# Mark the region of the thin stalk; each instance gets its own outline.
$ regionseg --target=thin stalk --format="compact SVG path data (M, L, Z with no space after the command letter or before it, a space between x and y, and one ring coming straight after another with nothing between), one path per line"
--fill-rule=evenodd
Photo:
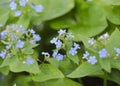
M104 81L103 86L107 86L107 72L105 72Z

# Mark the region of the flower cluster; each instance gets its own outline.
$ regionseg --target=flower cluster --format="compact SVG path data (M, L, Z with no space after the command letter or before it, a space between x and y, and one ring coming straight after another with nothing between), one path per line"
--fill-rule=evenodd
M30 57L29 53L28 55L23 54L25 53L21 51L27 48L28 45L29 47L32 46L36 46L38 41L42 40L41 39L41 38L38 34L37 35L33 29L28 29L28 30L23 27L24 26L19 26L15 24L13 25L6 26L6 29L1 32L0 35L0 40L1 44L5 47L0 51L0 56L3 60L4 59L8 57L12 57L11 54L12 56L14 52L15 54L19 52L20 57L21 56L20 58L27 60L24 62L27 64L31 64L33 63L33 59L34 58ZM35 47L32 47L33 48Z
M15 17L19 17L20 15L24 13L23 11L22 13L22 8L28 6L26 5L30 6L28 4L29 0L19 0L19 2L15 1L16 0L11 0L9 5L10 9L10 10L14 11L14 15ZM33 3L31 4L30 5L31 9L32 9L36 12L38 13L43 11L43 5L39 4L40 5L34 5ZM26 12L27 12L27 11L26 10Z
M96 64L98 62L96 58L96 56L90 56L90 54L87 50L83 55L83 59L86 59L88 63L92 64Z
M66 56L64 55L63 55L59 53L58 53L60 49L64 48L66 45L65 44L65 40L66 42L68 38L69 40L73 38L74 36L73 37L72 33L65 32L67 31L65 30L60 29L58 32L58 36L54 37L50 42L50 43L55 45L56 46L56 50L53 51L52 57L56 58L56 59L60 60L64 59L62 58ZM77 54L77 49L81 49L80 48L79 44L75 43L74 42L73 47L71 47L73 46L69 47L69 54L71 54L73 56Z

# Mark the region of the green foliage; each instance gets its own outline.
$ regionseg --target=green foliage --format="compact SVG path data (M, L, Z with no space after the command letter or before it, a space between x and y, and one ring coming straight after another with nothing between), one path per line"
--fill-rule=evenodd
M84 86L84 83L82 83L82 78L87 77L96 77L104 79L104 86L106 86L106 79L116 83L120 85L120 38L119 40L120 34L120 0L27 0L1 0L0 3L0 74L0 86L4 85L5 86ZM59 30L57 37L56 34L56 30ZM17 11L20 11L21 13L16 14ZM100 51L104 49L104 52Z

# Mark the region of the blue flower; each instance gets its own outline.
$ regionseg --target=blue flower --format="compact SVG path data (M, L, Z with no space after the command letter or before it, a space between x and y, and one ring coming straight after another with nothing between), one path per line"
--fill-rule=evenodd
M59 53L59 54L56 55L56 59L61 60L62 60L64 56L63 55Z
M12 47L11 46L10 44L6 46L7 51L8 50Z
M14 15L16 17L20 16L21 15L21 11L19 10L17 10Z
M76 50L79 49L80 49L80 48L79 44L75 43L73 44L75 45L73 45Z
M43 6L42 5L38 5L34 7L35 11L38 12L42 12L43 10Z
M58 52L58 50L55 50L52 55L54 58L57 56Z
M56 44L55 42L56 48L60 48L62 46L62 42L59 40L57 40Z
M95 56L90 56L88 60L87 59L88 63L93 64L97 63L97 60Z
M25 64L32 65L34 63L34 59L30 57L28 57L25 62L27 63Z
M86 51L83 55L83 59L88 59L89 54L90 55L88 51Z
M106 49L104 47L103 49L99 51L99 57L101 58L105 58L109 56L109 55Z
M23 48L24 46L24 42L20 40L19 39L16 45L16 48Z
M56 44L58 39L59 38L55 37L49 42L52 44Z
M29 0L20 0L19 3L20 6L25 7L28 1Z
M62 54L58 53L58 50L55 50L52 55L52 56L58 60L62 60L64 56Z
M58 31L59 35L60 36L66 33L66 30L59 29L61 30Z
M39 40L40 42L41 38L39 35L35 34L33 34L33 37L34 41L38 42Z
M69 52L69 54L73 55L73 57L76 53L77 55L77 50L75 48L71 48Z
M94 45L95 41L94 38L90 38L92 39L88 40L88 44L93 45Z
M29 29L28 31L33 34L35 34L35 31L33 29Z
M10 6L9 4L11 10L15 10L17 7L17 5L14 0L10 2Z
M81 49L80 48L79 44L75 43L74 44L73 46L75 46L71 48L69 52L69 54L73 55L73 57L76 53L77 55L77 49Z
M5 30L1 32L0 35L0 39L5 40L5 36L7 35L7 31Z
M114 49L116 52L117 53L116 56L120 56L120 48L114 48Z
M1 51L0 54L0 56L3 60L5 58L6 54L6 52L5 51Z

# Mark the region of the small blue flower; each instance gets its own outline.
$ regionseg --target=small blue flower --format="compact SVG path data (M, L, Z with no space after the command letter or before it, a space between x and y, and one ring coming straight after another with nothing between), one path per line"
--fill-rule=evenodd
M65 57L61 54L57 54L55 58L58 60L63 60L63 57Z
M16 17L20 16L21 15L21 11L19 10L17 10L14 15Z
M12 47L11 46L10 44L6 46L7 51L8 50Z
M55 42L56 48L60 48L62 46L62 42L59 40L57 40L56 44Z
M35 34L35 31L33 29L29 29L28 31L33 34Z
M29 0L20 0L19 3L20 6L25 7L28 1Z
M86 51L83 55L83 59L88 59L89 54L90 55L88 51Z
M6 54L6 52L5 51L1 51L0 54L0 56L3 60L5 58Z
M57 56L58 52L58 50L55 50L52 55L54 58Z
M97 60L95 56L90 56L88 60L87 59L88 63L93 64L97 63Z
M9 4L11 10L15 10L17 7L17 5L14 0L10 2L10 6Z
M77 55L77 49L81 49L80 48L79 44L75 43L74 44L73 46L75 46L71 48L69 52L69 54L73 55L73 57L76 53Z
M79 44L75 43L73 44L75 45L73 45L76 50L79 49L80 49L80 48Z
M38 5L34 7L35 11L38 12L42 12L43 10L43 6L42 5Z
M0 35L0 39L5 40L5 36L7 35L7 31L5 30L1 32Z
M59 38L55 37L49 42L52 44L56 44L58 39Z
M25 64L32 65L34 63L34 59L30 57L28 57L25 62L27 63Z
M116 52L117 53L116 56L120 56L120 48L114 48L114 49Z
M94 38L90 38L92 39L88 40L88 44L93 45L94 45L95 41Z
M66 33L66 30L59 29L61 30L58 31L59 35L60 36Z
M64 56L62 54L58 53L58 50L55 50L52 55L52 56L58 60L62 60Z
M24 42L20 40L19 39L16 45L16 48L23 48L24 46Z
M33 37L34 41L38 42L39 40L40 42L41 38L39 35L35 34L33 34Z
M69 54L73 55L73 57L76 53L77 55L77 50L75 48L71 48L69 52Z
M99 57L101 58L105 58L109 56L109 55L106 49L104 47L103 49L99 51Z

